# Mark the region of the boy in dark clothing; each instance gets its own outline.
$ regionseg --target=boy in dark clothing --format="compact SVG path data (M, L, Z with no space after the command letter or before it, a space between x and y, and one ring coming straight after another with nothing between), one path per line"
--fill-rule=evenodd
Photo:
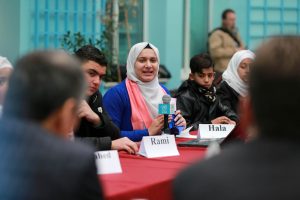
M199 124L235 124L238 118L235 113L221 103L216 95L216 89L213 85L214 75L213 63L209 55L205 53L193 56L190 61L190 66L191 72L188 80L184 81L178 90L175 96L177 99L177 109L181 110L181 112L187 123L187 127L193 126L192 130L197 130Z
M76 57L82 61L82 68L84 72L88 87L86 91L86 99L88 100L83 100L79 106L78 118L81 119L80 124L78 128L75 132L75 139L79 140L86 141L93 144L99 150L124 150L131 154L135 154L138 150L137 144L133 142L126 137L120 138L120 132L118 128L112 121L108 115L103 108L102 101L102 96L98 89L101 83L102 78L106 73L107 61L104 55L100 50L95 47L90 45L85 45L75 52Z

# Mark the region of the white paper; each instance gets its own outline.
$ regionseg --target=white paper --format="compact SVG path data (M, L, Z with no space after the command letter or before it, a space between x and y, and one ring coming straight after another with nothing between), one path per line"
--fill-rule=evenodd
M144 136L141 142L140 148L139 150L139 154L144 156L148 158L164 157L169 156L178 156L179 154L175 140L175 139L174 135L170 135L164 134L166 135L156 136Z
M97 170L97 174L107 174L122 173L122 170L119 158L118 151L116 150L112 150L108 151L99 151L95 152L96 162Z
M234 129L235 125L229 124L199 124L198 137L199 138L200 136L200 139L217 139L226 138L233 129Z
M197 138L197 135L190 135L189 133L192 128L192 127L193 126L189 127L179 133L179 135L176 135L176 137L181 138Z

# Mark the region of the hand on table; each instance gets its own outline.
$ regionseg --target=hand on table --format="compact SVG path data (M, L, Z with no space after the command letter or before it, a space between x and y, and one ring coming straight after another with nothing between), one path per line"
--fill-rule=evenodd
M212 124L231 124L236 125L236 122L232 120L231 121L228 117L224 116L223 116L216 118L212 120L211 121Z
M112 141L111 149L114 150L124 150L128 152L130 154L136 154L138 151L138 146L137 144L126 137L122 137L124 138L120 138Z

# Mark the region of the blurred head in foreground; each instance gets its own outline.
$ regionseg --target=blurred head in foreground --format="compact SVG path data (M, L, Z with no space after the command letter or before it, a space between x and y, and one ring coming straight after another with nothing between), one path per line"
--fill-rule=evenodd
M80 64L76 59L64 52L60 51L39 51L27 55L20 59L16 64L14 71L11 76L8 90L6 96L3 111L3 118L16 118L22 120L27 120L36 122L40 124L48 130L58 135L65 137L69 133L72 128L76 118L76 110L78 103L84 95L85 87L85 81Z
M300 93L298 92L300 89L300 58L298 54L300 50L300 36L276 36L267 41L259 47L256 53L256 58L251 69L250 78L250 101L248 101L248 112L244 112L249 116L247 118L255 124L257 130L261 136L294 138L300 138L300 130L298 126L298 116L300 112Z

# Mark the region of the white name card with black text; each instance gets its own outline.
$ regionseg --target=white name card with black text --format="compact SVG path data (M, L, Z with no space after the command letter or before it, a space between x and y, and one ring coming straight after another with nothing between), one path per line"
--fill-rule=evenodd
M122 173L122 170L119 158L118 151L116 150L112 150L108 151L99 151L95 152L96 162L97 170L97 174L107 174Z
M153 158L171 156L178 156L179 154L175 140L175 139L174 135L163 135L159 136L144 136L141 143L139 151L139 154L144 156L148 158Z
M235 126L236 125L228 124L199 124L198 137L198 138L205 139L217 139L226 138L234 128Z

